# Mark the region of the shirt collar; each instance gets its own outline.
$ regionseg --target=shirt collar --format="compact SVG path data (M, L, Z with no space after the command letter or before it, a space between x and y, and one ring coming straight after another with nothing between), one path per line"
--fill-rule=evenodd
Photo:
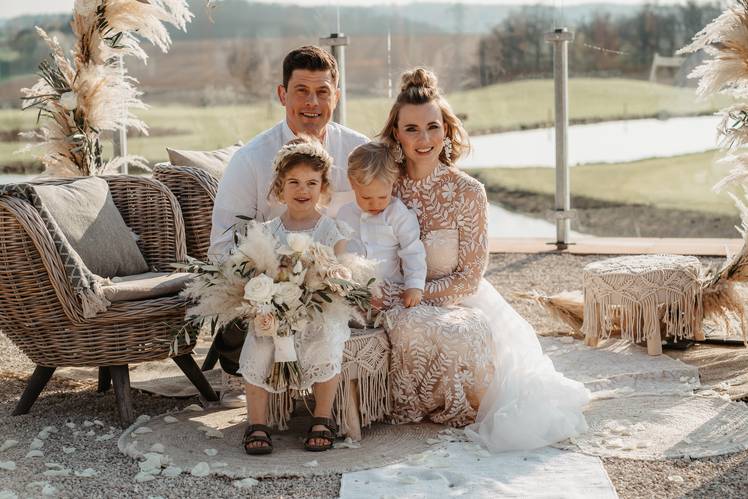
M282 122L282 140L284 145L298 137L291 129L286 120L284 119ZM326 130L325 137L323 142L323 146L329 153L329 138L331 134L331 125L328 123L326 126Z

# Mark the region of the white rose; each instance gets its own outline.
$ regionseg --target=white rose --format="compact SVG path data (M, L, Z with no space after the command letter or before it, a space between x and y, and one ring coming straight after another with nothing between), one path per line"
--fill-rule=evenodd
M275 288L274 300L278 303L284 303L287 305L291 305L302 297L302 291L299 286L290 282L281 282L276 285Z
M270 301L273 295L275 288L273 279L265 274L261 274L249 280L245 286L244 299L256 303L266 303Z
M293 233L288 235L287 240L289 246L293 251L298 253L302 253L308 248L312 241L312 240L308 235L304 234L297 233Z
M62 94L59 100L60 104L65 110L70 111L75 110L78 106L78 98L76 92L70 91Z

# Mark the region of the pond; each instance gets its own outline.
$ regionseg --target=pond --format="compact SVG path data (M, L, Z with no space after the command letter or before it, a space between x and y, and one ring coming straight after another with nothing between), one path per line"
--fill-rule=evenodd
M666 157L707 151L717 148L717 128L720 118L715 116L673 118L667 120L647 119L605 122L594 124L569 126L568 153L570 167L580 164L625 162L656 157ZM531 130L510 132L470 137L473 148L471 155L460 162L462 168L504 167L555 166L555 139L553 127Z

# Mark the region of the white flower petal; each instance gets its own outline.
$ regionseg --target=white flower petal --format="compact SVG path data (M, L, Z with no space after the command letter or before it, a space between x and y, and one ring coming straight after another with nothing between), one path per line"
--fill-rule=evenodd
M64 445L62 449L65 454L71 454L75 452L77 448L73 447L65 447Z
M45 440L48 438L49 434L45 431L40 431L37 436L40 440Z
M43 472L44 477L45 476L52 477L65 476L69 476L71 471L70 469L64 468L62 469L50 469Z
M151 481L155 479L155 476L151 474L147 473L141 471L135 475L134 480L139 483L141 483Z
M193 476L198 477L202 477L207 476L210 472L210 466L205 462L201 462L194 466L190 473Z
M47 483L43 486L42 491L42 495L45 496L53 496L57 494L57 489L51 484Z
M225 437L224 436L222 432L218 430L211 428L210 428L205 434L207 438L221 439Z
M232 482L232 485L237 488L241 489L250 488L258 484L259 482L258 480L251 478L244 478L246 479L238 480Z
M137 435L149 433L153 432L153 430L149 427L145 426L142 426L137 428L132 432Z
M38 438L34 438L34 439L30 445L30 449L34 450L39 449L40 449L44 446L44 442Z
M10 439L6 439L0 448L0 452L2 452L11 448L15 446L19 443L17 440Z
M30 450L25 456L25 458L30 458L43 457L44 453L40 450Z
M159 443L155 443L150 447L150 451L154 453L163 453L165 452L165 448L163 444Z
M162 476L171 477L175 477L181 474L182 473L182 469L178 467L171 465L162 471Z
M151 416L143 414L137 417L135 423L144 423L150 421L151 417Z
M670 481L676 483L683 483L684 481L683 477L679 475L671 475L667 477L668 481Z
M207 455L212 457L217 455L218 451L216 449L212 448L209 448L204 450L203 452Z
M205 410L199 405L195 404L191 404L183 409L183 412L202 412Z
M163 419L164 422L170 424L171 424L175 423L179 421L178 419L172 416L165 416Z
M74 472L75 476L80 477L93 477L98 475L97 471L92 468L87 468L83 470L79 472L79 471Z
M107 434L99 436L96 439L97 442L106 441L111 439L115 436L112 434Z

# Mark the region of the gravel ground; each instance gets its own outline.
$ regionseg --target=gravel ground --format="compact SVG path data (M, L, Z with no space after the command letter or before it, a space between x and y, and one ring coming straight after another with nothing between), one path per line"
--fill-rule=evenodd
M239 492L229 480L218 478L194 478L188 475L142 483L133 481L138 469L136 462L118 453L115 439L123 429L118 424L113 393L97 394L95 384L75 382L54 377L28 415L15 417L9 416L34 366L0 333L0 445L7 439L19 440L18 446L0 453L0 462L14 460L18 468L14 472L0 470L0 491L11 488L21 497L41 497L41 486L28 484L37 481L47 481L54 485L60 497L229 497L248 494L252 497L336 497L340 484L340 475L312 478L290 478L261 480L258 486ZM650 462L621 459L604 459L604 464L620 497L701 497L742 498L748 496L748 451L718 458ZM601 257L548 254L493 255L487 277L522 314L529 319L541 334L566 333L566 328L549 319L531 304L513 300L511 293L519 291L536 290L550 293L581 288L581 270L584 265ZM156 415L194 403L197 399L175 400L133 392L136 414ZM98 473L95 477L46 477L42 475L48 462L58 463L74 472L93 467ZM55 426L59 432L50 434L43 447L44 457L24 459L31 441L46 426ZM96 420L104 424L85 427L83 422ZM111 434L116 437L98 442L96 437ZM62 447L76 447L75 453L65 454ZM74 430L65 425L70 422L77 424ZM705 263L713 263L716 259L705 259Z

